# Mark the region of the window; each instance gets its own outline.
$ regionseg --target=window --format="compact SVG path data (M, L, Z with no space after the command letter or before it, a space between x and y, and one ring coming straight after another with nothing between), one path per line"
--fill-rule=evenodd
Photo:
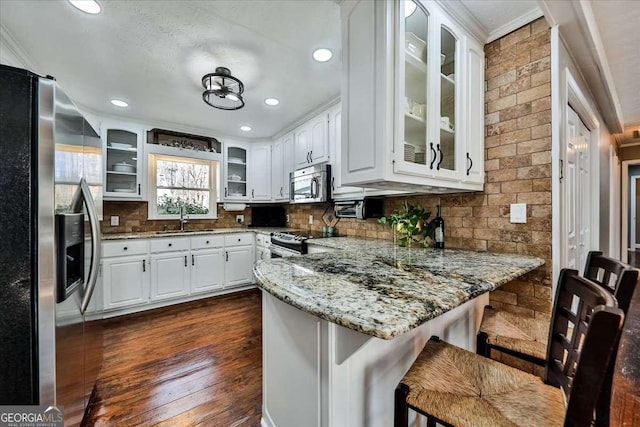
M192 218L217 218L216 204L217 198L216 181L218 162L198 159L149 154L149 219L166 219L179 218L181 209L186 207L186 213Z

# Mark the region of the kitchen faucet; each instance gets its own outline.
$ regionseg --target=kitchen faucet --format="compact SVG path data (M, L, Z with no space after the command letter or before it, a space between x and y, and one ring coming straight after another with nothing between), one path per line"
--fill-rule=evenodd
M186 205L182 204L180 208L180 231L184 231L184 225L189 222L189 218L187 214L187 212Z

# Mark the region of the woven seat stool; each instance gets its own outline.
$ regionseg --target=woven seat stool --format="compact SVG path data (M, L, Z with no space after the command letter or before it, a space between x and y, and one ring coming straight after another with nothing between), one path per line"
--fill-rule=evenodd
M600 389L604 380L609 360L617 345L624 317L614 297L600 286L579 276L576 270L563 270L560 275L553 314L544 381L538 377L451 345L432 336L412 366L396 388L394 423L395 427L407 427L409 407L427 417L429 426L434 426L436 422L452 426L587 426L591 424Z
M545 362L549 324L546 320L512 313L486 306L484 311L481 325L477 337L476 353L489 357L493 349L544 367ZM588 255L585 270L584 277L602 286L614 295L618 302L618 306L626 313L638 280L638 271L621 262L605 256L600 251L591 251Z

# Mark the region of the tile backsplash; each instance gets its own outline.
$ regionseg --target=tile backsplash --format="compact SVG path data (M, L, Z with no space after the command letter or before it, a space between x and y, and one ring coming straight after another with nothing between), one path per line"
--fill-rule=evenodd
M110 201L105 201L103 206L104 214L104 219L101 223L101 229L103 234L117 233L130 233L156 231L163 231L165 224L168 230L178 230L180 227L178 219L162 220L148 220L148 202L126 201L127 202ZM251 222L251 209L247 208L242 211L234 211L228 212L223 209L220 203L217 208L219 219L191 219L184 227L188 229L200 229L223 228L244 227ZM119 216L119 226L110 226L110 218L113 214ZM236 222L236 214L244 214L244 223L240 224Z

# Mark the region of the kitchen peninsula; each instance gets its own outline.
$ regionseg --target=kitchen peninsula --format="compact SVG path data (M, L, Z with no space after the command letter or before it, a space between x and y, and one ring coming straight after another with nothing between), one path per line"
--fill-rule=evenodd
M474 348L476 328L484 305L488 303L488 292L544 264L542 259L524 256L453 250L440 250L396 247L392 242L341 237L314 240L312 244L325 247L329 252L298 257L258 262L254 271L263 293L263 425L270 427L285 427L305 425L330 426L392 426L393 412L393 390L431 335L437 335L454 344L470 349Z

